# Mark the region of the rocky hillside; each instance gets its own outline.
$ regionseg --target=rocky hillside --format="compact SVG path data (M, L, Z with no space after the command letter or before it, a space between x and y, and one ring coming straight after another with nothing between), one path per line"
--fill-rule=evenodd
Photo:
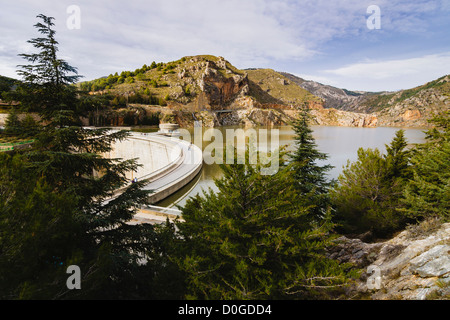
M124 72L93 81L80 84L80 88L89 91L91 95L99 95L110 96L110 106L116 110L126 108L147 108L144 106L157 104L161 106L159 111L165 118L185 126L193 125L195 120L201 120L205 126L236 125L278 125L289 124L296 115L300 107L306 105L310 107L315 118L315 124L328 125L361 126L376 126L376 121L369 115L333 109L324 109L324 101L282 74L270 69L258 69L238 70L222 57L208 56L192 56L168 63L154 63L150 66L145 66L132 72Z
M80 88L89 91L91 95L103 95L110 96L110 106L114 109L133 106L159 105L165 108L161 111L170 119L184 125L191 125L200 118L208 126L233 125L277 125L288 124L296 115L300 107L308 105L315 118L315 124L324 125L355 126L373 127L378 126L428 126L427 120L437 113L450 108L449 95L450 91L449 76L444 77L420 87L393 93L372 93L354 92L323 85L302 79L287 73L282 73L269 69L253 69L239 70L222 57L204 55L187 57L168 63L152 63L134 71L123 72L89 82L80 83Z
M408 228L392 239L384 242L372 243L366 243L358 239L350 239L343 237L337 239L338 245L331 251L330 256L343 262L349 262L363 270L362 276L347 295L355 299L366 298L376 300L405 300L450 299L450 223L443 224L436 220L430 220Z
M282 73L283 75L318 97L324 100L324 108L331 108L346 111L369 114L375 119L376 117L378 126L416 126L421 127L429 125L427 120L433 117L433 115L450 109L450 76L448 75L418 87L406 90L402 90L397 92L381 92L377 93L369 92L356 92L325 85L312 81L308 81L288 73Z
M340 110L358 112L368 113L364 108L360 109L359 106L362 97L371 93L350 91L343 89L337 88L332 86L326 85L313 81L303 79L294 75L288 73L282 72L283 75L288 78L292 81L316 96L324 100L323 104L325 108L334 108Z
M400 126L406 124L409 126L423 126L427 125L427 120L437 113L450 110L450 76L448 75L419 87L394 93L384 95L380 97L371 99L372 105L381 110L376 113L379 119L380 125L389 126Z

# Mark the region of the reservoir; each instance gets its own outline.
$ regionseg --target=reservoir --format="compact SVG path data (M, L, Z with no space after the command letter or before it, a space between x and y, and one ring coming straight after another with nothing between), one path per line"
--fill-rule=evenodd
M383 127L369 128L322 126L312 126L313 134L318 150L328 155L328 159L321 164L330 164L335 167L329 171L329 179L337 179L348 160L352 162L357 160L357 150L360 148L377 148L384 154L386 150L385 145L390 144L395 135L398 130L403 129L407 140L410 145L424 142L426 129ZM183 206L187 199L210 188L215 191L217 191L213 180L221 178L222 174L221 170L218 164L210 164L204 163L202 170L194 180L186 186L168 198L158 203L158 206L166 207ZM279 146L286 145L288 151L295 150L295 133L291 126L280 126L278 127L268 127L250 128L259 134L260 130L267 130L268 140L270 143L273 134L279 141ZM213 128L222 132L225 138L227 130L247 129L234 126ZM203 150L210 145L212 140L209 137L203 140L202 146ZM203 134L201 138L205 138L204 133L209 129L205 128L201 128ZM194 141L194 129L190 129L192 136L192 141ZM273 130L278 130L276 136Z

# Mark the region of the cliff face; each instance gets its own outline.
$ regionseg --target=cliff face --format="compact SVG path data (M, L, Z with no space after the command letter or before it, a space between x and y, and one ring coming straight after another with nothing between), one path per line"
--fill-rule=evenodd
M290 124L297 116L300 107L305 105L309 107L314 118L314 124L323 125L374 127L378 122L376 116L334 109L328 109L324 107L324 99L317 97L288 77L271 69L262 69L238 70L222 57L215 60L208 56L188 58L188 62L193 64L178 73L178 78L188 82L195 93L189 103L180 104L176 101L168 102L169 108L176 109L184 109L192 112L194 117L186 113L176 112L175 118L178 123L185 125L193 118L202 119L205 126L240 125L248 126L267 125L283 125ZM205 109L213 112L209 117L204 114Z
M437 82L438 86L424 89L419 89L408 98L402 99L406 92L399 92L392 96L385 108L376 113L380 121L380 125L389 126L428 126L427 120L433 117L433 115L443 111L447 111L450 110L450 77L446 76Z
M184 89L184 96L192 97L187 104L196 111L207 110L222 110L231 104L235 99L248 93L249 89L249 85L247 75L239 71L230 65L228 61L221 57L216 58L199 56L195 57L187 58L187 63L178 67L182 70L178 74L179 81L169 86L178 86L190 89L188 92ZM173 96L175 101L181 97ZM167 76L166 79L171 80Z

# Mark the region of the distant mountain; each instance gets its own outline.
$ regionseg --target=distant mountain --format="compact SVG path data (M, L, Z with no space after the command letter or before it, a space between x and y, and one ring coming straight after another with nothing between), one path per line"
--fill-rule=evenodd
M445 76L421 86L412 89L395 92L359 92L342 89L306 80L285 72L277 72L271 69L253 69L239 70L222 57L207 55L183 57L179 60L167 63L152 63L134 71L122 71L93 81L80 83L79 87L93 95L103 95L110 96L110 103L112 107L134 104L168 106L180 119L182 110L188 114L203 112L203 116L212 125L235 124L285 124L291 121L300 106L307 105L314 110L317 124L360 126L426 126L428 120L436 113L449 109L449 95L450 91L449 76ZM189 122L186 118L178 122ZM216 112L211 115L206 112Z
M282 72L282 74L308 91L324 100L324 107L347 111L367 113L378 113L382 118L386 118L385 123L401 122L404 113L406 113L405 119L408 120L413 114L417 117L423 118L422 115L430 116L431 114L449 109L449 98L450 91L449 76L447 75L418 87L410 89L393 92L358 92L337 88L312 81L308 81L291 74ZM387 120L389 117L397 117L399 118Z
M301 87L307 90L318 97L324 100L324 108L332 108L349 111L359 112L361 111L358 107L361 100L363 96L372 93L360 92L356 92L334 87L329 85L325 85L318 82L303 79L294 75L284 72L280 72L285 76L297 84Z

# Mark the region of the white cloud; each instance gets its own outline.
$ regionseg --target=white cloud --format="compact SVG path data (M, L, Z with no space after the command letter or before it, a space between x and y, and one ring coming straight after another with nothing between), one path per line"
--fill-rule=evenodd
M85 0L42 0L38 2L29 0L17 0L3 3L0 22L0 43L8 46L8 50L0 50L0 74L6 70L10 73L15 66L23 62L16 54L24 52L27 39L38 36L33 26L37 21L35 16L40 13L56 17L57 37L60 43L61 55L89 79L124 70L132 70L152 61L171 61L187 55L206 54L222 55L239 68L256 67L274 67L303 62L312 66L316 57L326 57L324 44L343 38L358 40L359 36L367 34L366 20L367 16L366 10L369 5L374 4L372 0L327 1L323 0L190 0L130 0L126 1L110 0L89 1ZM405 0L376 0L382 11L382 33L409 32L428 29L424 16L440 10L450 10L445 0L418 0L412 3ZM384 79L388 76L375 67L371 69L370 62L365 62L321 72L309 68L307 74L317 73L317 77L339 83L344 73L356 74L359 69L373 72L372 78ZM66 29L67 7L76 3L81 9L81 30L70 30ZM348 51L354 50L358 45L353 45Z
M274 60L297 59L312 55L312 51L299 39L291 26L281 24L277 16L272 15L266 10L268 1L262 0L245 1L233 0L198 0L186 1L182 0L148 1L134 0L124 1L80 1L76 4L81 8L81 30L70 30L66 29L67 6L72 5L74 1L60 1L55 5L54 1L44 0L39 2L39 7L31 1L18 0L3 5L2 11L11 14L9 20L0 20L0 43L11 43L14 39L25 43L29 38L38 36L32 26L38 21L34 18L39 12L55 17L57 36L65 56L72 56L74 65L79 67L80 73L96 77L101 76L104 69L115 66L127 68L139 67L154 60L159 61L169 61L186 55L203 54L222 55L232 62L243 67L247 65L268 64ZM10 51L23 52L18 44L13 43Z
M347 84L347 88L355 90L366 90L373 91L409 89L440 77L450 72L450 52L436 54L404 59L380 61L368 61L351 64L340 68L321 71L334 81L341 83L341 86Z

